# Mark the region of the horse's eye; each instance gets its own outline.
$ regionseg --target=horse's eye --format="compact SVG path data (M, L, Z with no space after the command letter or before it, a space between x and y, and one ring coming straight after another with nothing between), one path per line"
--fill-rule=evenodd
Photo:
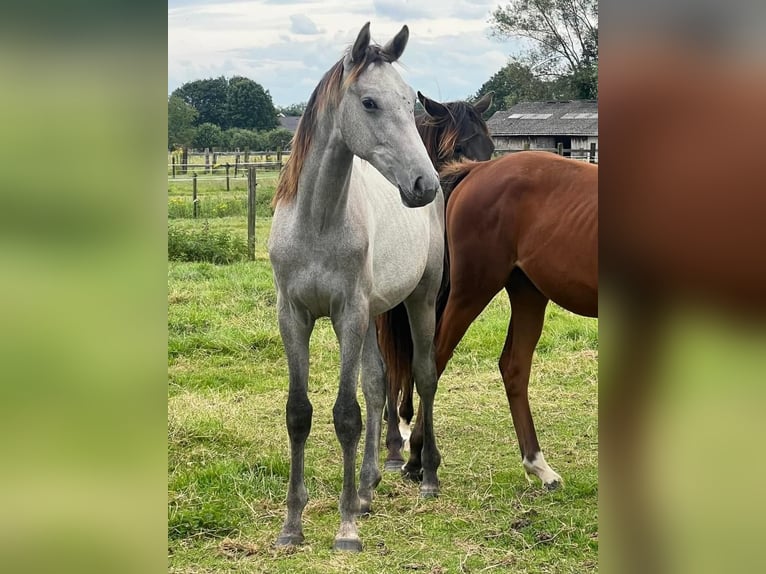
M362 101L364 108L368 110L372 110L377 108L377 105L373 99L369 98L364 98Z
M463 153L463 148L461 145L457 145L455 148L455 153L459 155L462 155Z

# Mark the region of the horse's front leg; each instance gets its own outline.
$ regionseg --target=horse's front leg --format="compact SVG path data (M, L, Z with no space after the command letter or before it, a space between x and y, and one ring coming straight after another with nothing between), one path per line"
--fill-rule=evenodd
M286 409L286 421L290 444L291 463L290 467L287 503L287 516L281 532L276 542L278 546L294 545L302 543L304 539L301 522L303 510L308 500L308 496L304 481L304 454L305 444L311 429L312 415L312 406L308 398L309 341L315 320L306 312L302 312L280 301L278 306L279 326L287 358L289 374L289 388Z
M340 528L334 542L334 550L361 551L362 547L355 520L360 510L360 501L356 489L355 471L357 449L362 427L361 410L356 395L362 349L368 330L370 320L367 302L363 300L355 301L347 301L341 313L332 317L333 326L340 345L340 381L338 394L333 410L333 417L336 435L341 445L343 454L343 484L339 507L341 518Z
M439 485L437 470L442 459L436 445L433 423L433 407L437 384L434 342L435 318L434 297L425 296L407 299L407 309L410 319L413 343L413 372L417 391L420 398L420 405L418 413L418 425L422 424L422 442L421 459L423 475L420 491L422 497L438 497Z

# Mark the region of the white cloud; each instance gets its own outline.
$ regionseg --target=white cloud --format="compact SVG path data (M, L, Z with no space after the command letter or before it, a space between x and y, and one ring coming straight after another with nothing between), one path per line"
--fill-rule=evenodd
M187 81L209 77L243 75L252 78L270 92L276 105L284 105L306 101L322 75L354 40L362 25L370 20L373 41L384 44L406 23L410 30L410 40L402 59L402 75L414 87L435 98L445 100L462 99L472 94L499 69L504 65L518 44L489 40L487 21L498 0L446 0L439 2L407 2L400 0L300 0L286 2L221 0L171 0L168 12L168 86L169 92Z
M314 22L307 16L303 14L294 14L290 16L291 22L291 32L296 34L311 35L318 34L319 32Z

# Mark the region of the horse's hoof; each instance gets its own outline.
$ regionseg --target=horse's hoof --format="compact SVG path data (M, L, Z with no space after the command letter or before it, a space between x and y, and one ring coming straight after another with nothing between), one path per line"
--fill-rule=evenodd
M397 460L393 459L385 460L384 467L385 472L396 472L401 471L404 464L404 460L402 459Z
M553 491L562 488L563 484L563 482L559 479L557 479L545 484L544 483L545 488L549 491Z
M281 534L276 541L275 545L278 547L293 546L297 546L303 543L304 537L302 533L297 534Z
M422 485L420 491L420 497L424 499L435 498L439 496L439 486Z
M403 478L410 480L414 482L421 482L423 478L423 472L422 468L415 468L409 467L406 464L401 470Z
M352 552L362 552L362 544L360 538L350 538L338 539L336 538L334 542L333 549L337 551Z
M360 504L359 509L358 516L365 516L371 514L371 501L360 500Z

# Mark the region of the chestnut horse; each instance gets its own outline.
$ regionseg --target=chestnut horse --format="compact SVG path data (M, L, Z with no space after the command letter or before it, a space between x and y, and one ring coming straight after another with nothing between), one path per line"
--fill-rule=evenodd
M526 473L536 475L549 490L561 484L561 478L546 462L538 442L528 400L528 385L533 353L542 331L546 307L549 299L577 314L596 318L598 311L598 167L538 150L510 154L487 162L465 162L452 164L441 170L442 184L447 198L446 223L449 262L447 282L443 281L437 304L437 327L435 337L437 374L441 376L455 348L471 324L498 292L504 288L510 299L512 316L499 364ZM419 415L411 439L411 457L402 470L404 475L417 480L421 472L422 434ZM406 376L402 381L403 404L413 394Z
M484 161L490 159L494 150L494 145L482 115L491 104L494 93L490 91L474 103L460 101L441 103L430 99L418 92L418 98L427 113L416 116L416 125L427 152L437 170L454 161L465 159ZM377 318L379 347L386 365L387 383L387 407L386 411L387 427L386 444L388 451L385 466L387 470L400 471L404 463L401 453L405 438L409 437L409 424L413 416L412 353L412 342L407 314L404 305L400 304ZM443 282L447 279L448 260L445 246L445 268ZM398 412L396 406L401 402Z

